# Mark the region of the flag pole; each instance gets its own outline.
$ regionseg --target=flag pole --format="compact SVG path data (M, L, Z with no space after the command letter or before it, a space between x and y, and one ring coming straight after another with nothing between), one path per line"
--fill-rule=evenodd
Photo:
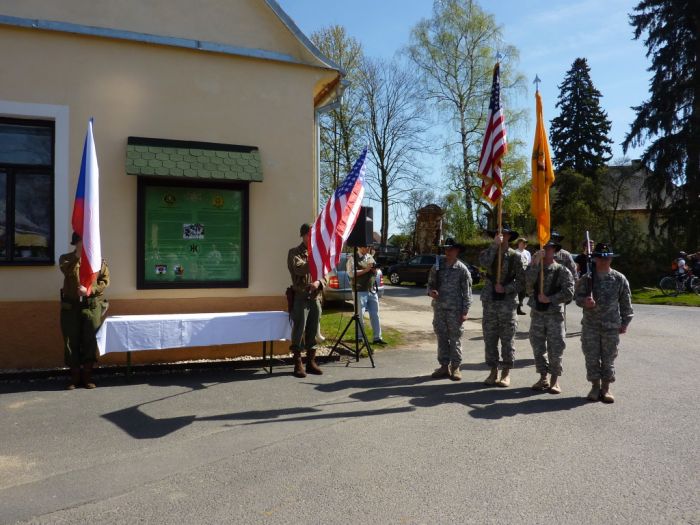
M502 242L499 242L498 251L496 283L501 285L501 279L502 253ZM498 236L502 235L502 203L503 197L501 193L498 202Z

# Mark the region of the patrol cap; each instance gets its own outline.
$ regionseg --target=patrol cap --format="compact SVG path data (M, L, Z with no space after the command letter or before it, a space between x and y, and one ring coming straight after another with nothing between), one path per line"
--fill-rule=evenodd
M303 236L310 232L311 228L311 225L307 223L305 223L301 225L300 230L300 236L304 237Z
M80 236L77 232L73 232L70 244L72 245L76 245L77 243L77 242L81 241L81 237Z

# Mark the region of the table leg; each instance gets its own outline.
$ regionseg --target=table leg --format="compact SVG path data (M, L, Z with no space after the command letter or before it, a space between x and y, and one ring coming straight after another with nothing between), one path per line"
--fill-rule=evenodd
M129 350L127 353L127 358L126 377L126 381L130 383L131 377L131 353Z
M270 365L269 374L271 375L273 371L273 365L274 345L274 341L270 341Z

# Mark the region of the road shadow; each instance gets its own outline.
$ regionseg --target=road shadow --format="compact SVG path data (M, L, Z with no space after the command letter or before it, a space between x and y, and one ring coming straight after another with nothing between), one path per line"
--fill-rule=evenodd
M163 387L179 386L193 390L200 390L206 388L212 384L217 384L243 380L260 380L270 377L258 367L252 368L242 368L238 364L236 368L222 369L192 369L145 371L134 374L128 378L122 373L102 371L94 374L93 379L99 388L114 388L144 385ZM58 370L56 376L33 379L13 379L0 382L0 394L33 392L64 391L69 381L68 371L62 372Z

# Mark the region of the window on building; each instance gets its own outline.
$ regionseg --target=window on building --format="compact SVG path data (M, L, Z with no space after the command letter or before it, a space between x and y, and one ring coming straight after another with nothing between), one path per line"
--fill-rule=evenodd
M54 264L54 123L50 121L40 121L0 118L0 265Z
M248 183L163 179L138 177L138 224L137 285L139 289L158 288L185 288L248 287Z

